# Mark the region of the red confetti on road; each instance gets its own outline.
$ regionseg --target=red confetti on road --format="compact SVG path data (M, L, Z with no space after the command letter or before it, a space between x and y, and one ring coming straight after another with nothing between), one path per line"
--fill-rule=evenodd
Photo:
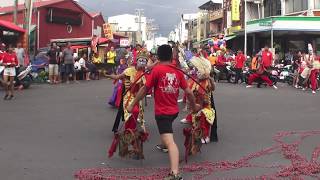
M275 144L270 147L248 155L236 161L205 162L199 163L188 164L182 167L181 171L187 174L191 174L192 179L201 180L215 175L218 173L247 168L266 168L273 172L272 173L255 176L221 178L215 178L217 179L235 179L239 180L256 179L262 179L264 180L286 178L284 179L302 180L306 178L320 179L320 164L319 160L320 152L320 144L316 145L309 159L300 153L301 145L307 137L320 136L320 130L316 130L314 131L302 131L280 132L273 137ZM75 178L78 180L159 180L164 178L168 174L169 170L168 168L96 168L92 169L83 169L75 173ZM251 162L257 158L280 153L284 159L281 160L287 160L291 163L283 164L270 164L262 165ZM293 136L295 140L291 142L286 142L285 139L293 138Z

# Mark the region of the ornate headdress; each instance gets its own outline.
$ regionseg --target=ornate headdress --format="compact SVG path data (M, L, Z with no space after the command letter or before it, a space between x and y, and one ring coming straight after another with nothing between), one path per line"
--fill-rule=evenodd
M149 58L148 53L148 52L144 50L143 50L140 52L139 53L137 57L136 63L137 67L146 67L148 62L148 56Z
M210 73L212 68L210 63L209 60L206 59L202 57L193 57L190 61L193 66L194 67L196 68L197 76L198 79L203 80L201 79L206 79L210 77Z

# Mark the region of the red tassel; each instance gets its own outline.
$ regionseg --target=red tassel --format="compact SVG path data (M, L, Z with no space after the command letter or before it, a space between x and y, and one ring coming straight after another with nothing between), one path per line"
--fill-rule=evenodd
M117 133L114 137L113 141L110 148L109 147L108 156L110 159L116 151L117 147L119 143L120 139L118 134Z

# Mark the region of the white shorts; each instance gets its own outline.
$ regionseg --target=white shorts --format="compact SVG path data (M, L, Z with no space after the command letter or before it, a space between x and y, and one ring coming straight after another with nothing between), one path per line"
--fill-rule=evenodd
M59 74L59 69L58 71L59 67L58 64L49 64L49 76L58 76Z
M15 77L16 75L16 71L15 67L8 67L4 69L3 75L6 76Z

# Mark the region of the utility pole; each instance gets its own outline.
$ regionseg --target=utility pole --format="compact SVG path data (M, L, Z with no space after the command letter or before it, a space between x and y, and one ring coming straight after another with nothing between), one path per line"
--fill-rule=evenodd
M25 0L25 12L24 23L24 27L26 30L26 36L25 34L26 38L25 40L26 42L26 47L25 47L27 52L29 53L30 47L29 48L30 42L29 43L30 39L30 37L29 39L30 33L31 21L32 17L33 1L34 0Z
M17 24L18 24L17 21L18 5L18 0L15 0L14 3L14 23Z
M136 21L138 24L139 29L138 30L140 34L140 36L141 36L139 40L140 40L142 44L142 18L144 9L136 9L136 13L137 19Z
M244 39L244 54L247 58L247 0L244 0L244 32L245 30L244 34L245 32Z

